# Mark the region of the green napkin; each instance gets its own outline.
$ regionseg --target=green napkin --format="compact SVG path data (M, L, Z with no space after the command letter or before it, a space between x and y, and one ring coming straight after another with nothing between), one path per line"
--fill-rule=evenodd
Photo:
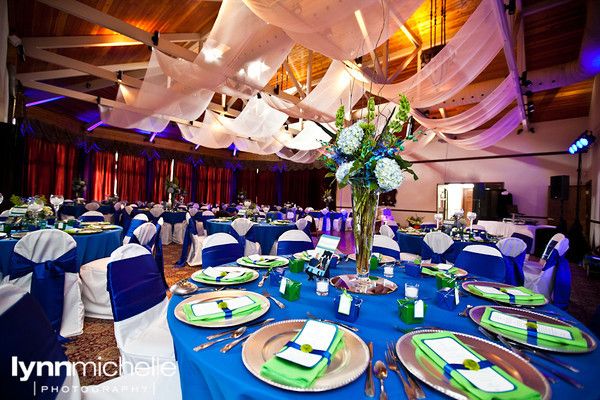
M253 276L252 272L248 271L242 275L231 278L227 278L225 274L218 282L236 283L242 283L247 281ZM195 278L204 281L213 282L217 282L217 278L204 274L201 270L201 272L195 275Z
M483 327L490 326L500 330L515 333L526 338L527 336L527 328L534 328L537 333L537 339L535 339L537 344L549 347L555 347L558 345L566 345L587 348L588 345L579 328L555 324L529 321L527 319L503 313L490 307L486 307L481 319L481 323ZM495 321L490 319L492 312L502 317L507 317L514 321L516 319L522 321L523 327L512 326L511 324L506 324L497 320ZM539 331L541 327L555 328L561 330L561 333L568 332L571 338L556 336Z
M209 314L199 315L195 313L193 308L194 304L185 304L182 308L187 320L190 322L207 321L215 321L225 319L226 313L224 308L229 306L232 301L237 299L232 299L222 302L209 302L214 303L219 310ZM251 303L231 310L231 315L238 317L248 315L260 309L261 309L261 304L253 295L249 295L245 296L241 296L240 298L248 297L251 301ZM225 304L225 306L219 306L219 304Z
M496 289L502 292L506 292L506 290L515 289L525 293L525 295L514 295L514 301L511 301L515 304L521 304L542 303L545 301L545 297L541 294L536 293L522 286L517 287L510 287L504 288L496 287ZM493 300L502 301L506 302L510 300L510 297L508 293L500 293L496 294L486 293L475 286L478 284L469 284L469 289L473 292L483 297Z
M264 259L262 258L256 261L254 261L250 258L246 256L241 259L246 263L257 265L259 266L276 267L282 266L286 264L284 260L275 259L273 260Z
M280 358L274 355L261 367L260 374L270 380L289 386L304 388L308 388L312 386L316 380L324 374L328 366L325 356L312 368L307 368L289 361ZM343 333L339 328L328 350L331 354L331 359L333 359L338 351L344 347L343 337ZM293 342L298 335L292 340Z
M443 357L430 347L435 339L447 339L454 340L470 354L462 363L465 367L464 371L464 375L455 368L450 371L450 383L454 386L466 392L470 398L484 400L520 400L541 399L540 393L532 389L523 383L514 378L499 367L492 364L490 368L498 374L492 383L499 386L502 382L507 387L502 391L486 391L477 386L465 377L477 373L475 372L479 367L479 362L487 360L463 343L450 332L437 332L413 335L412 340L413 344L442 371L447 364ZM447 343L442 346L439 342L438 346L448 349Z

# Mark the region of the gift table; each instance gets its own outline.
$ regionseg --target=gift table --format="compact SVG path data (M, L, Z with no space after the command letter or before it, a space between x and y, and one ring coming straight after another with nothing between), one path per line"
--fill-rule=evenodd
M174 316L174 308L183 298L174 294L170 301L168 316L168 323L171 331L179 365L182 393L184 399L275 399L308 398L347 399L364 398L365 374L346 386L329 391L316 393L299 393L279 389L261 381L248 372L241 360L242 345L238 345L224 355L218 351L226 342L217 344L199 352L194 352L193 347L205 341L206 336L222 330L193 327L178 320ZM483 338L476 326L470 319L456 315L468 305L494 305L488 301L474 296L462 297L459 306L453 311L440 308L434 301L436 290L436 278L428 277L413 278L407 275L401 267L396 267L393 280L399 287L394 293L381 296L358 295L363 301L358 320L351 324L361 330L357 333L367 344L371 340L374 344L374 360L385 360L385 344L389 341L395 342L403 333L395 327L409 328L416 325L406 325L398 317L397 300L404 297L404 282L420 283L420 297L428 304L423 326L434 326ZM277 287L269 286L268 279L263 288L257 288L258 280L244 285L248 290L261 293L264 288L285 304L287 308L281 309L273 304L263 318L273 317L277 321L306 318L307 311L326 319L335 319L334 300L340 292L330 285L328 296L320 297L315 294L315 281L309 282L305 273L292 273L287 271L286 276L302 283L300 299L294 302L286 301L278 292ZM597 394L597 366L600 361L600 349L588 354L578 355L552 354L557 358L567 361L580 369L580 373L575 374L558 367L560 371L578 380L586 387L582 390L578 390L562 381L551 385L553 398L594 398ZM385 385L389 398L406 399L400 380L390 370ZM354 262L348 261L331 270L334 275L354 272ZM441 399L447 397L423 384L428 399ZM564 312L551 305L545 305L538 310L549 310L568 316ZM372 274L383 276L379 269ZM582 324L576 324L579 328L588 331ZM553 366L544 360L538 359L543 364ZM375 380L377 397L379 382Z

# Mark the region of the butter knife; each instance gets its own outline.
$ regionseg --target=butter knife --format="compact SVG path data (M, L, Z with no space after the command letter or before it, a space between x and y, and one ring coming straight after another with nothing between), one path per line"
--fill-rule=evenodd
M369 364L367 367L367 377L365 383L365 387L364 391L366 396L370 397L374 397L375 394L373 376L373 342L369 342L368 346L369 350Z

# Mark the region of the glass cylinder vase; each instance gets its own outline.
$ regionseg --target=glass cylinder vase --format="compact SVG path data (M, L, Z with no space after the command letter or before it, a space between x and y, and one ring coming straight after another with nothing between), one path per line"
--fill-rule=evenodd
M356 273L359 286L363 286L368 289L371 252L375 226L375 222L378 204L379 192L375 190L366 187L352 186L352 193L353 215L353 230L355 242L356 254Z

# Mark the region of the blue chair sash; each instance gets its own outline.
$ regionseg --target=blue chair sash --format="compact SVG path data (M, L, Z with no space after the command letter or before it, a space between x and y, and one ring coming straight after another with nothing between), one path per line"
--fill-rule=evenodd
M115 208L113 215L113 224L117 225L121 225L121 222L123 211L122 207L121 209L116 210Z
M378 252L378 253L392 257L399 261L400 258L400 252L396 250L384 247L374 246L372 248L372 252Z
M329 215L330 225L330 230L333 230L333 226L334 222L336 219L340 219L345 228L345 219L343 218L343 214L339 212L330 212ZM342 227L340 227L340 230L343 231Z
M455 262L455 266L462 268L474 275L488 278L500 282L505 282L506 268L503 257L498 257L485 254L481 254L463 250L458 255Z
M231 226L230 225L228 233L236 239L240 245L244 252L245 252L246 244L246 237L247 236L238 234L238 232Z
M193 218L191 218L188 223L184 235L181 254L179 260L175 263L175 267L181 268L186 264L192 240L192 236L198 235L196 224L196 220Z
M529 236L517 232L513 232L511 236L512 237L518 238L522 240L526 243L526 251L525 249L526 254L530 254L533 246L533 238Z
M126 259L110 262L107 268L107 287L111 300L111 306L115 322L122 321L145 311L160 303L166 296L166 288L163 277L157 266L153 256L149 254Z
M310 238L311 236L311 227L313 226L314 222L310 222L312 223L307 223L303 230Z
M3 396L8 399L26 399L33 398L34 384L37 389L36 399L47 400L55 400L61 390L39 390L43 387L54 388L61 388L66 377L66 368L59 368L51 377L47 368L42 368L42 374L38 375L35 370L27 381L19 381L23 375L12 376L10 363L11 357L15 357L26 365L35 361L62 362L68 361L63 349L59 343L51 325L47 318L43 309L31 294L27 293L0 315L0 332L2 332L2 346L0 346L0 359L4 361L0 366L0 374L3 384Z
M143 220L139 219L131 219L131 220L127 229L125 236L130 238L130 240L138 240L136 239L138 238L134 239L135 237L134 232L138 227L147 222ZM133 243L139 243L137 241Z
M70 250L55 260L51 260L40 263L36 263L16 253L12 253L9 274L11 280L28 275L32 273L31 287L30 291L33 296L41 305L53 328L56 332L60 332L62 318L64 299L64 285L66 272L77 273L79 270L77 263L77 249L75 248Z
M239 258L243 256L243 250L239 243L231 243L229 244L225 244L202 249L202 264L203 268L220 265L236 261Z
M91 215L85 216L87 215L83 215L79 217L79 220L82 222L102 222L104 221L104 217L102 216Z
M570 301L571 283L571 272L569 264L565 257L559 255L557 250L553 249L543 269L544 272L553 266L555 267L554 276L554 284L552 296L552 303L556 306L566 311Z
M510 284L516 286L522 286L524 283L524 277L523 268L524 262L526 255L527 251L525 251L515 257L507 256L508 255L503 255L505 266L505 283Z
M284 255L291 255L300 252L314 249L312 242L298 241L278 241L277 248L277 255L283 256Z
M421 243L421 256L423 260L431 259L432 264L433 263L445 263L446 261L444 254L440 254L433 252L433 251L429 245L423 241Z

